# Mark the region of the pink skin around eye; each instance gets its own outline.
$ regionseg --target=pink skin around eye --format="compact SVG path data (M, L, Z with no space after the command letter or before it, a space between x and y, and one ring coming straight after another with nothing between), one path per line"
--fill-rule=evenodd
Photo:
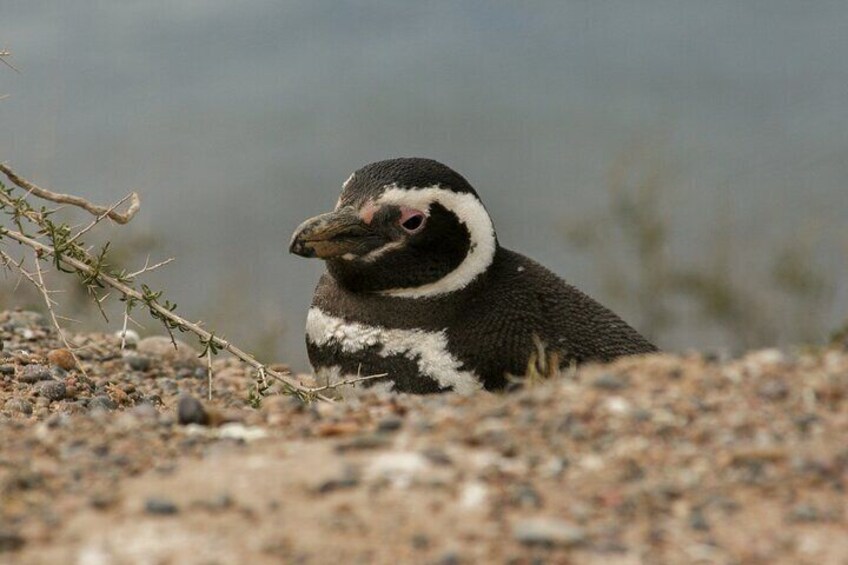
M362 219L365 223L370 225L376 212L378 211L380 207L374 204L367 204L360 210L359 214Z
M426 222L426 216L422 211L415 209L401 206L401 216L397 222L407 231L411 233L414 233L422 229ZM419 222L412 222L418 224L413 227L407 227L406 223L415 218L420 218Z

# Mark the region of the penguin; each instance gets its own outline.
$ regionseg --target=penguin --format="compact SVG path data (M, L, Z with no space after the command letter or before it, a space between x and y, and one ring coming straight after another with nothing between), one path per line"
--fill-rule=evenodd
M358 381L361 386L378 386L399 393L431 393L451 391L467 395L481 389L495 391L532 377L548 377L573 364L609 361L621 356L656 352L657 348L621 318L538 263L500 245L491 219L476 191L464 177L439 161L421 158L398 158L371 163L354 172L345 182L334 210L306 220L293 232L289 251L300 256L325 260L326 271L319 280L306 320L306 342L309 359L318 380L323 383ZM383 375L366 381L360 377Z

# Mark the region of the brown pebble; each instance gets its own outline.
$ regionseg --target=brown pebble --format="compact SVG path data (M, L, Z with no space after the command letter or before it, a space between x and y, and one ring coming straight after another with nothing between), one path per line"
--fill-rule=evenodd
M332 422L334 423L325 424L319 427L316 434L320 437L333 437L343 435L347 435L359 432L363 429L360 425L353 422Z
M76 361L71 351L65 348L51 350L47 355L48 362L65 370L70 370L76 367Z
M127 403L129 399L127 393L122 390L116 385L111 383L106 386L107 392L111 398L116 404L121 405Z

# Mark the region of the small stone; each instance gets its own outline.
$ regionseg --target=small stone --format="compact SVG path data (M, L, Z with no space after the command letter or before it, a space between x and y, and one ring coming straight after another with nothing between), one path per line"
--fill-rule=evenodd
M376 449L384 447L390 444L389 440L382 434L363 434L352 438L346 441L340 443L335 446L335 450L340 453L351 451L362 450Z
M519 520L514 523L512 530L514 539L525 545L538 545L552 547L575 547L585 543L587 536L583 529L563 520L550 518L530 518Z
M787 397L789 392L789 389L787 385L783 380L775 379L770 379L758 387L758 395L765 399L772 401L781 400Z
M26 365L18 379L19 381L27 383L33 383L44 380L51 380L52 376L49 367L38 364L31 365Z
M701 531L710 531L710 527L702 508L696 507L691 510L689 517L689 524L694 530Z
M414 549L421 550L426 550L431 546L431 542L429 537L425 534L421 533L418 533L412 536L411 543Z
M76 361L72 352L68 348L52 349L47 355L47 359L49 363L65 370L69 371L76 367Z
M619 376L609 373L604 373L595 378L592 384L595 388L606 390L618 390L627 386L627 382Z
M131 416L140 420L156 420L158 417L158 413L153 404L147 401L143 401L132 408L129 412Z
M62 368L54 365L51 369L51 375L53 379L58 380L64 380L68 376L68 372Z
M144 402L145 402L153 406L162 406L162 400L160 396L156 394L152 394L144 397Z
M821 514L817 508L809 504L800 503L794 506L789 513L788 517L789 521L797 523L805 523L816 522L821 519Z
M179 398L178 404L177 415L178 422L182 425L197 424L205 426L209 424L209 415L200 401L188 395L184 395Z
M460 565L463 561L461 556L458 551L453 549L449 549L440 554L434 563L437 565Z
M175 394L179 391L179 387L176 381L172 379L166 378L158 379L158 383L161 389L166 393L170 395Z
M183 367L195 367L202 366L203 362L198 357L198 351L186 343L179 340L175 340L177 348L169 337L161 336L153 336L140 340L137 346L138 352L153 358L160 358L169 363Z
M218 495L210 498L197 500L192 503L193 507L213 512L223 511L231 508L234 504L232 497L227 493L222 493Z
M90 399L88 403L88 409L91 410L100 409L109 411L117 409L117 405L108 395L99 395Z
M7 375L13 375L15 372L15 366L11 364L3 364L5 365L0 365L0 374Z
M102 493L94 493L89 499L89 505L93 508L99 510L105 510L114 506L118 498L113 494L104 492Z
M6 529L5 527L0 527L0 553L9 552L13 552L21 549L25 542L25 540L22 535L17 532L10 529Z
M427 448L421 451L421 455L428 459L432 464L443 466L449 466L453 464L453 461L449 455L441 449L433 447L434 448Z
M4 410L15 413L23 414L28 416L33 413L33 404L26 400L19 398L12 398L7 400L4 406Z
M390 416L383 419L378 422L377 427L377 432L393 432L398 430L403 426L403 421L401 418L394 416Z
M347 465L338 476L333 476L320 481L314 491L320 494L325 494L343 489L355 487L360 484L360 474L356 468Z
M238 422L230 422L221 426L218 435L221 439L229 439L241 442L246 442L253 441L267 437L267 432L262 428L255 426L247 426ZM210 419L214 425L214 418L210 418Z
M540 508L542 505L542 499L538 492L529 484L521 484L516 487L512 494L511 498L514 504L520 507L527 508Z
M179 511L177 505L170 500L165 498L152 497L145 500L145 512L149 514L160 515L176 515Z
M129 354L124 357L125 362L129 367L129 368L135 371L144 372L149 370L152 364L150 358L142 355L133 354Z
M140 341L140 337L138 333L131 329L126 329L128 330L115 332L115 336L120 340L123 338L124 346L128 349L135 349Z
M59 381L48 381L42 383L37 389L41 397L45 398L51 401L56 401L63 400L66 395L66 387L64 383Z

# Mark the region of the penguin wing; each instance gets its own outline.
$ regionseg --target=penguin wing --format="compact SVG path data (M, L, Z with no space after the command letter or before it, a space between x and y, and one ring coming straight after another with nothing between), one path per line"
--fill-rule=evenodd
M623 356L657 351L656 347L613 312L536 262L524 256L501 248L491 270L487 292L480 293L483 299L476 305L472 335L476 336L479 354L475 362L487 388L498 388L505 385L510 375L531 375L537 373L548 376L574 362L607 361Z

